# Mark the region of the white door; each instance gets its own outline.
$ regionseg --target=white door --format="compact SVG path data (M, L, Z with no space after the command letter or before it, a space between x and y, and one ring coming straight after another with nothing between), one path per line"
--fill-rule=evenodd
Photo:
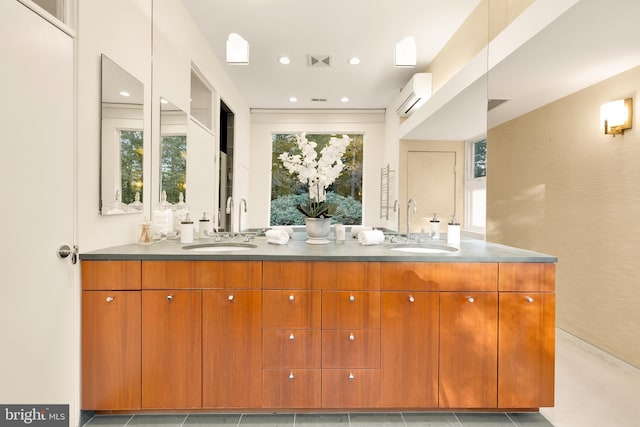
M408 162L407 167L407 198L414 198L418 207L417 215L411 214L411 233L418 233L422 229L429 230L429 220L436 212L441 222L441 231L445 233L448 220L454 212L456 196L455 192L456 184L456 152L416 151L408 151L407 156Z
M0 5L0 109L0 205L2 233L0 239L1 254L0 312L0 404L73 404L77 375L74 368L78 357L74 340L76 298L74 274L75 268L69 259L60 259L57 254L61 244L73 245L74 221L74 202L73 39L16 0L1 0Z

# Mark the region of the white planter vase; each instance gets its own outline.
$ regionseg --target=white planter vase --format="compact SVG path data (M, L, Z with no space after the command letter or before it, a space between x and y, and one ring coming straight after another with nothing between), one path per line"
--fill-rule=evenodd
M331 218L313 218L305 217L305 221L307 236L308 237L306 242L309 244L327 244L331 242L328 239L330 232L331 222Z

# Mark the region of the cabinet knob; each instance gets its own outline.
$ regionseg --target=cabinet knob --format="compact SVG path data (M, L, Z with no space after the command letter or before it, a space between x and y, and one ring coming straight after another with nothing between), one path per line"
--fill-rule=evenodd
M349 301L351 302L355 302L355 297L356 296L352 295L349 297Z
M351 381L354 381L355 379L355 377L353 373L350 373L348 378L350 382Z
M295 298L294 295L290 295L289 297L289 301L293 302Z
M349 341L353 342L355 339L354 335L352 334L354 333L350 333L349 336Z
M228 299L230 302L234 300L234 295L230 295L229 294Z
M290 341L294 341L294 334L290 334L289 339Z
M470 303L476 302L474 301L476 300L472 297L467 297L467 301Z
M169 295L166 297L167 301L172 301L174 297L172 296L174 295Z
M113 296L109 296L107 297L106 298L106 302L110 302L114 301L115 298Z
M408 299L410 303L413 303L415 300L416 299L412 296L408 296L410 297Z
M529 303L530 303L534 302L534 299L532 297L528 296L524 299Z
M290 382L291 381L294 381L294 374L292 373L290 373L288 378Z

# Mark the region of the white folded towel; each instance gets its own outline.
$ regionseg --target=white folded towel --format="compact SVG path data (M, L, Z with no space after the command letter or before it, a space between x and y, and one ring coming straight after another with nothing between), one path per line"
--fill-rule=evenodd
M352 226L351 229L351 234L352 238L358 238L359 233L362 231L367 231L372 230L372 228L368 226Z
M293 227L289 226L275 226L271 228L274 230L283 230L287 232L289 236L289 237L293 237L294 231Z
M273 229L275 230L270 230L266 231L265 235L267 239L268 243L283 245L287 244L289 240L289 234L284 230L277 230Z
M359 243L362 245L376 245L382 243L385 239L383 232L379 230L364 230L359 233L358 236Z

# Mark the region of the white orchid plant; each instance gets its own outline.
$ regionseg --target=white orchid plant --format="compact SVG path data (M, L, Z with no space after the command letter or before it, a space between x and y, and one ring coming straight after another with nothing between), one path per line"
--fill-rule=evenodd
M317 142L307 140L305 133L296 135L296 142L301 154L291 154L284 151L279 157L286 169L293 175L297 174L298 181L309 186L309 203L295 206L303 215L313 218L321 218L332 217L336 207L326 202L326 189L333 183L343 170L344 166L342 158L351 141L350 136L344 135L340 138L333 136L328 143L320 152L320 159L316 150Z

